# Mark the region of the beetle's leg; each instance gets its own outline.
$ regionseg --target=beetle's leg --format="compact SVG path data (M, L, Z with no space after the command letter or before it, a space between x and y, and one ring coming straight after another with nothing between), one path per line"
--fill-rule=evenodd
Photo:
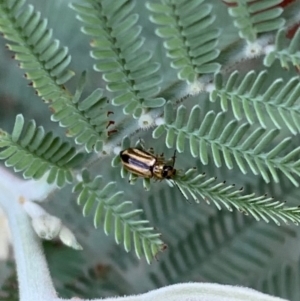
M165 161L164 154L165 153L161 153L158 157L159 161L164 162Z
M164 153L161 154L156 156L158 164L159 163L165 163Z
M154 150L151 146L151 148L149 148L148 152L153 155L154 155Z
M158 156L156 160L157 160L156 163L157 164L164 164L165 162L164 157L162 157Z
M158 182L157 181L161 182L163 179L164 178L160 178L154 175L153 176L154 182Z
M145 150L145 144L143 139L139 138L139 139L136 144L136 147L138 147L142 149L143 150Z

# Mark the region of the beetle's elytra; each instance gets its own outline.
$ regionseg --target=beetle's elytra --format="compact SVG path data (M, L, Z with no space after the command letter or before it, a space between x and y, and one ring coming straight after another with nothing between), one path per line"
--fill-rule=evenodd
M176 169L174 168L175 160L175 152L172 158L172 165L167 165L165 161L163 156L155 156L149 152L141 149L135 148L129 148L120 152L120 156L122 163L126 169L132 173L145 178L154 178L159 180L168 179L172 179L176 174Z

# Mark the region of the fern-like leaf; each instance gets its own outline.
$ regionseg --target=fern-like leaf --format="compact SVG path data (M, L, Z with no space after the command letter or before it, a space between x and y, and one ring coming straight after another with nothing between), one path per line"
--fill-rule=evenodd
M219 211L215 216L208 219L206 225L199 223L195 224L186 236L177 240L175 245L170 245L170 251L162 259L159 263L160 267L152 270L149 276L156 287L160 287L174 283L189 281L199 281L200 278L210 282L231 283L236 285L243 282L248 275L262 272L270 263L277 250L283 243L286 237L294 235L294 231L286 231L283 226L279 228L269 224L258 223L244 216L242 216L236 211L229 214L224 211Z
M201 210L197 210L194 205L188 205L183 196L179 193L177 189L167 188L169 187L164 187L158 191L154 190L145 202L145 200L140 201L138 207L143 208L145 213L147 213L146 218L150 220L151 224L155 224L158 229L164 229L163 236L164 234L164 240L169 244L173 245L181 238L185 237L197 222L203 226L207 224L208 218L215 214L216 208L212 206L201 206Z
M257 38L258 34L272 31L281 28L285 25L285 20L280 17L283 11L283 8L277 6L283 1L281 0L258 1L240 0L227 0L225 1L231 5L227 8L229 13L234 19L234 24L239 30L239 34L241 38L245 39L249 42L254 42Z
M262 220L268 223L269 220L274 221L278 226L282 222L287 224L292 222L298 225L300 222L300 207L287 207L284 202L275 201L273 197L268 197L266 194L261 196L256 197L254 193L245 195L241 195L243 188L236 190L234 185L226 185L226 181L215 184L216 178L205 179L205 174L195 175L195 169L190 169L182 176L175 179L177 185L184 195L188 198L189 194L196 202L199 202L199 196L208 203L213 202L219 210L224 206L230 211L234 208L247 215L252 215L257 221Z
M141 212L141 210L134 210L128 211L128 206L131 206L131 201L122 201L123 197L123 191L116 191L116 182L110 182L104 186L102 177L98 176L92 180L90 178L86 169L82 174L83 181L79 183L74 187L73 192L79 193L78 200L78 204L83 205L83 215L85 216L92 211L95 204L98 204L94 212L94 225L97 229L102 219L104 222L104 232L108 235L111 231L112 225L114 221L114 234L116 243L120 244L123 240L124 247L127 252L131 251L132 239L137 257L140 258L144 254L148 263L156 256L158 252L163 250L165 246L160 238L160 234L153 232L154 227L146 227L145 224L149 222L145 220L137 220L136 218Z
M253 71L248 72L242 79L238 72L234 71L224 84L221 73L216 74L214 80L215 88L210 94L210 100L213 101L220 99L221 107L224 112L228 110L228 102L230 102L234 115L237 120L241 120L245 116L250 124L254 124L258 120L262 127L266 129L266 124L270 119L278 129L281 129L281 124L283 124L294 134L300 133L300 119L299 104L297 103L300 86L299 77L292 78L286 83L281 79L275 80L266 90L265 83L268 76L267 72L263 71L258 74Z
M8 44L8 48L16 53L15 59L20 61L20 67L27 70L26 77L32 81L32 85L40 96L46 101L51 103L50 105L53 112L52 120L59 122L60 126L67 128L69 136L74 137L77 144L84 144L87 151L89 152L93 150L99 151L102 146L102 141L106 139L107 135L106 131L107 117L100 107L104 108L106 103L102 95L102 91L98 89L91 94L88 98L79 102L79 100L84 84L85 74L83 75L77 91L73 97L63 86L75 73L67 69L71 59L67 47L60 47L59 40L52 40L52 30L47 28L47 20L41 19L40 12L35 12L33 6L23 7L23 0L12 0L10 1L0 1L0 30L4 35L5 38L13 43ZM90 112L96 108L99 114L97 118Z
M0 131L0 148L5 148L0 153L0 159L5 160L5 165L12 167L18 172L23 171L24 178L29 179L39 179L47 173L49 172L47 179L47 183L56 183L60 188L67 182L71 183L73 179L72 173L70 168L76 166L83 158L83 154L79 153L76 153L76 149L66 142L64 142L58 137L54 136L52 132L45 133L45 131L42 126L37 127L34 121L29 122L25 128L24 123L24 119L22 115L18 115L15 124L12 135L10 135L4 131Z
M225 124L225 116L223 112L216 115L213 111L209 111L203 118L200 118L201 112L199 105L194 106L188 116L188 121L186 124L187 110L182 104L177 110L176 118L173 117L174 114L171 102L168 102L165 107L165 123L157 127L153 132L153 138L158 138L166 133L165 142L168 148L172 148L175 144L178 152L183 153L186 144L184 140L188 139L190 151L193 157L199 157L203 165L208 163L208 147L210 148L215 165L219 168L222 164L222 155L226 165L229 169L233 168L235 162L241 171L245 174L247 173L247 165L255 175L261 174L266 182L270 182L270 175L277 184L279 181L277 170L281 171L295 186L299 186L298 182L293 175L300 176L300 147L298 147L280 157L279 154L287 150L292 140L289 136L272 148L270 146L279 133L279 130L272 130L268 131L262 128L252 129L248 123L240 124L234 120Z
M289 46L287 48L286 35L286 29L279 30L276 36L275 47L274 51L272 51L265 56L264 61L264 66L270 67L278 59L280 63L283 68L288 69L290 63L294 66L299 69L300 67L300 54L299 50L300 42L300 29L298 29L290 42Z
M85 80L86 74L84 71L81 79L80 84L72 100L72 105L55 106L55 113L51 116L51 120L59 122L61 126L68 128L67 136L75 137L75 142L80 145L84 144L87 152L91 152L92 150L99 151L102 149L103 141L107 139L108 133L107 128L109 124L108 117L109 112L106 109L108 103L107 98L103 96L103 89L97 89L90 94L90 95L81 101L80 98Z
M27 78L33 81L33 86L41 97L48 101L54 101L59 98L68 98L66 91L60 86L67 82L75 73L67 69L68 65L70 64L71 58L66 47L61 48L59 41L52 39L52 30L47 29L47 20L41 18L40 12L35 12L33 6L29 5L23 8L24 0L14 0L8 1L2 0L0 3L0 30L6 39L12 42L7 47L16 53L15 59L20 61L20 67L29 70L26 74Z
M67 283L62 283L61 296L71 298L75 294L79 297L84 299L89 298L91 299L96 298L106 298L117 295L129 295L132 289L125 276L121 275L119 271L115 267L111 265L102 264L98 264L93 267L83 271L76 277L73 276L73 279Z
M262 277L258 277L251 283L251 287L270 295L275 295L279 297L284 298L291 301L298 301L300 292L299 287L299 283L297 280L299 279L300 265L299 258L297 261L293 260L288 261L286 258L281 266L271 270L267 274Z
M200 74L213 73L219 69L219 64L213 61L219 56L219 50L216 49L219 30L211 28L215 18L211 16L212 6L208 4L203 4L203 0L189 0L183 1L165 0L161 0L160 3L148 2L147 7L153 14L150 19L153 23L162 26L156 30L156 34L165 40L164 45L167 51L167 54L172 60L171 66L176 69L179 69L178 78L186 81L190 83L194 82Z
M152 108L162 106L166 101L162 98L156 98L155 96L159 91L159 86L161 79L158 73L160 66L158 63L151 61L152 53L142 50L144 39L141 35L141 27L137 25L138 19L138 14L131 14L135 4L132 0L117 0L113 2L106 0L102 1L98 0L85 0L85 5L72 4L71 7L78 12L78 19L84 23L83 32L93 37L92 45L95 49L91 52L91 56L95 59L100 61L94 67L95 70L103 73L103 78L107 83L107 89L117 95L112 99L112 104L118 106L124 106L123 112L126 114L132 114L136 119L140 116L143 108Z

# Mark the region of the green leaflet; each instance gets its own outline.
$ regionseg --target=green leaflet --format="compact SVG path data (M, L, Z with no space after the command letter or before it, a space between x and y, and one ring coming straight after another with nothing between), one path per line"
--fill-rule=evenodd
M206 165L209 161L208 150L211 150L212 157L214 164L219 168L222 164L222 156L228 168L233 168L233 162L235 162L243 173L247 173L247 165L255 175L260 174L267 183L271 181L269 171L274 181L279 182L275 169L280 171L288 177L293 184L298 187L298 183L295 177L300 175L300 169L298 165L298 158L300 154L300 147L296 147L293 151L289 151L290 139L286 139L280 142L272 149L272 143L279 134L279 130L272 130L268 131L263 128L252 129L249 124L245 123L240 125L236 120L225 124L225 117L224 113L218 113L217 115L212 111L207 112L203 118L200 114L200 107L195 105L190 115L182 104L177 110L177 117L169 118L166 123L156 128L153 132L153 138L157 139L165 133L165 142L168 148L176 147L179 153L184 150L186 139L188 139L191 154L195 157L199 156L202 164ZM171 117L172 104L169 102L165 107L166 114ZM188 128L184 121L188 116Z
M296 231L286 232L283 227L275 227L272 225L264 223L257 223L254 219L250 219L246 216L242 215L236 209L231 213L221 210L210 216L203 221L196 221L190 225L186 233L180 231L182 227L187 226L183 223L178 225L178 220L176 221L177 229L176 233L178 237L164 257L159 262L159 268L151 270L149 276L154 286L159 287L172 283L177 283L179 278L183 282L189 280L191 274L200 274L207 278L211 277L215 281L222 282L224 278L234 279L235 283L239 283L241 273L246 274L250 272L257 275L262 268L265 268L272 264L270 260L287 236L291 239ZM269 276L263 276L264 283L268 281L268 292L273 294L277 293L277 289L273 287L274 279ZM287 272L286 281L290 281L285 286L290 287L291 280L287 271L281 269L280 273ZM279 286L283 284L280 277L276 282ZM184 262L179 266L177 258L180 258ZM239 234L239 246L236 245L236 238ZM165 217L160 217L158 223L162 223ZM191 214L186 216L193 220L195 217ZM257 284L256 276L253 280L253 286ZM294 265L297 270L299 265ZM265 246L265 240L269 242ZM295 281L295 289L297 286Z
M15 59L20 61L20 67L28 70L25 76L32 81L35 88L40 96L46 100L54 101L60 97L68 99L67 93L62 89L61 85L65 83L75 74L67 68L70 63L71 58L66 47L61 48L58 41L52 39L52 31L47 28L47 20L41 19L39 12L35 12L33 6L23 6L24 1L20 0L16 0L12 6L9 6L8 2L2 1L0 5L0 31L4 34L5 38L12 42L8 44L8 48L16 53ZM37 70L40 74L35 74ZM14 23L17 19L17 24Z
M282 2L281 0L274 0L266 1L250 2L246 0L237 0L235 1L230 1L231 5L227 7L230 15L234 18L234 25L239 29L239 33L240 37L250 42L254 42L257 38L258 34L268 32L279 29L283 27L285 23L284 19L280 17L283 11L283 8L276 6Z
M268 75L267 71L263 71L258 74L254 71L250 71L243 77L236 71L229 76L226 83L223 82L222 74L217 73L214 80L215 88L210 94L210 101L220 100L223 111L227 111L227 105L224 105L224 102L231 102L234 115L238 121L245 115L249 123L253 125L257 119L262 127L266 129L266 123L270 120L279 130L284 125L289 129L292 134L297 134L300 130L300 115L297 101L300 90L300 85L298 77L293 77L286 84L282 79L278 79L271 83L267 89L265 87L265 82Z
M183 1L177 2L167 0L160 3L154 2L147 2L147 7L152 13L150 20L159 26L156 31L157 35L165 40L164 45L167 51L167 55L171 58L171 66L175 69L179 69L177 74L179 79L192 83L196 80L198 76L202 74L213 73L219 69L220 65L213 62L219 56L219 51L216 47L219 34L219 30L211 28L215 18L211 15L212 5L204 4L202 0Z
M107 128L109 124L107 106L107 99L103 95L103 89L95 89L89 96L82 100L79 100L81 92L76 92L71 104L66 104L62 105L56 104L53 105L55 112L51 117L51 120L59 122L60 126L68 128L68 135L75 138L76 144L85 145L86 152L99 151L102 149L102 142L107 139L108 133Z
M94 49L91 53L91 56L98 61L93 68L103 74L103 78L107 83L107 88L113 95L112 104L116 106L123 106L123 113L127 115L130 114L135 118L139 118L142 113L142 108L152 108L161 107L166 101L162 98L155 98L160 89L161 78L158 74L160 64L151 61L152 55L150 52L143 50L144 39L141 35L141 26L137 25L139 16L132 13L135 5L134 1L124 0L116 0L112 6L110 1L103 1L100 3L96 1L89 1L84 5L72 4L71 7L78 13L78 17L85 25L83 29L83 33L93 36L93 41L92 45Z
M282 67L282 68L289 69L289 65L291 64L297 68L299 68L300 64L300 55L299 51L300 39L300 30L298 29L293 37L290 42L288 47L286 47L287 38L286 37L287 33L287 29L281 29L277 32L275 44L275 49L266 55L264 59L264 66L270 67L278 59Z
M180 177L176 177L175 181L181 191L186 194L191 196L197 202L199 202L199 198L205 200L209 203L213 202L220 210L224 205L229 211L233 211L233 208L248 215L251 215L258 221L262 219L268 223L270 219L278 225L282 223L287 223L292 222L298 225L300 221L300 209L297 207L287 207L284 202L275 201L273 197L268 197L266 194L258 197L256 197L254 193L245 195L241 195L242 189L236 190L233 185L228 185L224 182L215 184L216 178L205 179L205 174L195 174L196 170L192 169Z
M47 178L47 183L55 183L60 187L64 186L66 182L71 183L73 179L71 168L76 166L83 160L83 153L77 153L75 148L69 143L62 141L59 137L55 137L52 132L46 133L42 127L37 127L34 121L31 121L24 127L24 119L22 115L17 115L14 128L12 136L11 136L4 132L0 132L0 144L1 150L0 155L0 159L5 160L5 165L13 167L15 171L19 172L22 171L25 179L39 179L43 176L48 173Z
M106 235L114 231L115 240L118 244L122 242L126 251L130 251L132 238L133 239L135 251L139 258L144 254L149 264L159 251L163 251L164 245L160 238L160 233L153 233L153 227L146 227L145 224L149 221L136 219L136 217L141 214L142 210L130 210L126 207L131 206L131 201L123 201L123 191L116 191L116 183L112 182L105 184L102 183L102 177L98 176L92 180L89 177L87 170L84 170L82 174L83 181L79 182L73 189L72 191L78 193L77 203L83 206L83 216L94 211L94 226L97 227L103 222L104 231Z
M107 139L107 133L106 126L108 125L107 112L103 109L106 105L106 100L102 95L102 90L98 89L85 99L81 101L79 107L76 106L82 92L85 80L85 72L82 76L81 81L73 99L71 94L62 86L75 74L67 68L71 61L71 56L69 55L67 47L61 47L59 41L52 38L52 30L47 28L47 20L41 18L39 12L35 12L32 5L24 7L24 1L20 0L16 0L11 3L4 1L0 2L0 31L4 34L5 38L12 42L7 45L10 50L16 52L15 59L20 61L20 68L27 69L26 78L32 81L32 85L36 90L39 96L51 103L50 105L54 113L50 119L59 122L60 126L67 128L69 136L74 137L77 144L84 144L86 151L100 151L102 147L102 141ZM15 128L15 131L12 135L12 140L16 138L19 129Z

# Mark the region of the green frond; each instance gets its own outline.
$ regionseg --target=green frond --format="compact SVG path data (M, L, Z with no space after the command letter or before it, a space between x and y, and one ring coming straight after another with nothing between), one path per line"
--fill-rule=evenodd
M295 34L287 47L286 29L282 29L277 32L275 43L275 49L266 55L264 59L264 65L269 67L275 62L273 61L279 60L280 64L281 64L282 68L288 69L290 63L294 66L299 69L300 67L300 54L299 50L300 42L300 29L298 28Z
M86 254L70 248L61 248L61 246L50 241L43 241L43 247L52 277L57 280L56 289L61 298L68 299L75 295L82 298L89 298L93 299L94 296L103 297L103 298L113 294L129 294L129 287L125 280L115 268L114 265L97 263L92 263L86 259ZM66 214L70 215L70 211ZM75 235L78 236L78 231ZM78 216L76 217L78 221Z
M64 142L57 136L56 136L51 132L46 133L42 126L37 127L33 120L28 123L27 126L24 126L24 119L21 114L17 116L12 135L0 130L0 148L2 149L0 153L0 159L5 161L5 166L13 167L16 172L23 171L23 177L27 179L39 179L47 173L47 183L56 183L60 188L67 182L71 183L73 179L71 168L79 164L83 158L83 154L77 153L75 148L71 146L68 142Z
M41 13L34 11L33 5L24 6L24 0L0 0L0 30L6 39L12 42L7 45L9 49L16 53L15 59L20 61L20 67L27 70L26 77L31 80L33 86L41 97L47 101L55 101L61 98L65 99L69 98L68 94L62 86L65 83L75 74L67 68L71 61L71 57L68 53L67 47L61 47L59 41L52 39L52 30L47 28L48 23L47 20L41 18Z
M71 248L63 248L58 244L52 241L42 240L43 247L49 268L51 274L53 278L57 280L56 288L59 294L63 298L72 297L65 287L67 283L71 283L75 279L81 276L87 268L88 264L84 256L84 252L79 252Z
M75 138L75 142L80 145L85 145L85 149L87 152L96 151L101 151L103 143L107 138L108 136L107 128L109 124L108 117L108 112L106 109L108 103L107 98L103 96L103 89L97 89L84 99L80 100L85 80L86 75L85 71L82 75L80 83L70 105L66 104L61 106L54 106L55 113L51 116L51 120L59 122L60 126L65 127L68 129L67 135Z
M104 224L104 231L107 236L111 232L113 223L114 225L114 234L116 243L119 244L123 242L124 247L127 252L131 251L132 244L132 240L137 257L140 258L144 254L148 263L156 256L158 252L163 250L165 246L161 239L159 233L154 233L154 228L147 226L148 222L147 220L140 220L136 218L143 210L133 210L129 211L128 207L131 206L132 201L123 201L123 191L117 191L116 182L111 182L105 185L101 176L98 176L92 180L90 178L87 170L84 170L82 174L83 180L74 187L73 192L79 193L78 200L77 198L78 204L83 206L83 215L85 216L93 211L94 213L94 225L97 229L102 220Z
M213 202L220 211L223 206L230 211L233 211L233 208L247 215L252 215L257 221L262 220L268 223L269 220L274 221L278 226L282 222L287 224L291 222L298 225L300 221L300 207L287 207L284 202L279 201L275 201L273 197L268 197L266 194L258 197L253 193L245 195L241 195L243 188L236 190L234 185L226 185L226 181L216 184L216 178L205 179L205 174L195 175L195 169L189 169L183 176L175 178L176 184L184 195L188 198L189 195L197 202L199 202L199 196L208 203Z
M227 8L229 13L234 19L234 24L239 30L239 36L249 42L254 42L257 38L257 34L273 31L279 29L283 27L285 23L284 19L280 17L283 11L283 8L277 6L283 1L281 0L255 1L243 0L236 0L234 1L230 1L231 6Z
M20 67L27 70L26 77L32 81L32 86L36 89L39 96L51 103L50 105L54 113L52 117L52 121L59 121L60 125L67 128L69 136L74 137L77 144L84 144L87 151L100 150L102 146L102 141L106 138L107 134L104 130L108 122L104 112L100 107L101 104L104 109L105 102L102 96L102 91L98 89L86 99L78 103L80 95L82 91L78 91L74 97L62 86L75 74L67 68L70 63L71 58L66 47L60 47L59 41L52 38L52 30L47 28L47 20L42 19L39 12L35 12L33 6L23 7L23 0L12 0L10 1L0 1L0 30L4 35L5 38L12 42L7 46L10 50L16 53L15 59L20 61ZM100 115L97 119L91 111L96 108L101 111ZM83 84L78 85L82 88ZM80 81L84 82L84 78Z
M155 224L158 229L164 229L163 234L164 239L168 244L173 245L180 239L185 237L188 234L197 222L203 226L207 224L208 218L214 215L217 210L212 206L202 206L199 211L193 204L189 204L181 193L178 193L178 189L174 188L164 187L159 190L155 189L145 202L145 200L139 201L138 207L144 209L147 219L149 219L151 224Z
M200 278L210 282L227 283L231 283L237 285L243 282L245 275L259 274L268 267L273 256L277 249L283 244L286 237L290 236L283 226L279 228L269 224L258 223L244 216L242 216L236 211L229 213L225 211L219 211L216 215L208 219L206 225L200 223L196 223L186 236L178 239L175 245L170 245L169 252L159 261L159 267L151 271L149 276L156 288L175 283L190 281L196 281Z
M124 114L132 114L136 119L140 116L143 108L148 108L161 107L166 101L162 98L155 98L160 89L161 78L158 73L161 64L152 61L152 54L148 51L143 50L144 39L141 35L142 28L137 24L139 16L132 13L136 2L129 0L117 0L112 3L110 0L98 1L100 0L84 0L85 5L73 4L71 6L78 14L78 19L86 25L82 28L82 32L93 37L91 45L94 49L90 54L93 58L99 61L93 68L97 71L102 72L103 78L107 83L107 89L114 93L115 97L112 100L112 104L116 106L124 106L123 110Z
M263 277L258 277L251 283L251 287L270 295L275 295L279 297L284 298L287 300L295 301L299 299L300 290L299 287L299 282L300 264L299 259L297 260L292 259L292 260L285 258L282 264L278 267L269 271L264 275L260 275Z
M283 124L294 134L300 133L300 116L299 105L297 102L300 89L299 77L293 77L286 84L282 79L278 78L266 89L265 82L268 76L267 71L263 71L258 74L254 71L250 71L243 77L235 70L229 77L225 83L221 74L216 74L214 81L215 88L210 94L210 101L220 100L222 110L225 112L228 110L228 103L230 103L233 111L234 116L237 120L241 120L245 116L250 124L254 124L258 121L264 129L269 120L280 130Z
M113 265L109 264L99 264L99 263L89 269L81 270L81 274L74 277L69 282L61 283L59 285L63 287L59 291L59 296L72 299L75 293L78 298L88 298L92 299L96 296L100 298L108 298L112 296L123 295L129 295L131 291L132 287L128 282L125 276L120 273ZM72 264L78 266L78 263L74 263ZM128 254L124 255L128 257Z
M147 8L153 13L149 20L161 27L156 30L156 34L167 41L163 42L168 56L171 60L171 66L176 69L179 69L178 74L178 78L192 84L200 74L213 73L219 69L219 64L213 61L218 57L219 52L216 48L218 42L219 30L211 27L215 19L211 14L212 6L208 4L203 4L203 0L188 0L184 1L162 0L158 3L153 1L147 3Z
M276 141L276 146L272 148L272 143L279 133L279 130L267 130L262 128L252 129L248 123L240 125L237 121L233 120L225 124L225 113L220 113L216 114L212 111L207 112L202 118L200 107L197 105L192 108L191 112L187 113L186 107L182 105L178 107L175 118L171 102L168 102L165 107L165 123L157 127L153 132L153 138L158 138L165 133L166 135L165 142L168 148L176 147L177 151L180 153L184 152L186 144L185 142L188 138L190 151L193 157L199 157L203 165L208 164L208 152L210 148L214 164L219 168L222 164L221 154L228 169L232 169L235 163L245 175L250 167L254 175L260 174L267 183L270 182L270 175L277 184L279 181L277 170L281 171L296 187L300 186L294 176L300 176L300 147L297 147L291 151L280 156L280 153L286 151L291 142L291 138L287 137L279 143Z

